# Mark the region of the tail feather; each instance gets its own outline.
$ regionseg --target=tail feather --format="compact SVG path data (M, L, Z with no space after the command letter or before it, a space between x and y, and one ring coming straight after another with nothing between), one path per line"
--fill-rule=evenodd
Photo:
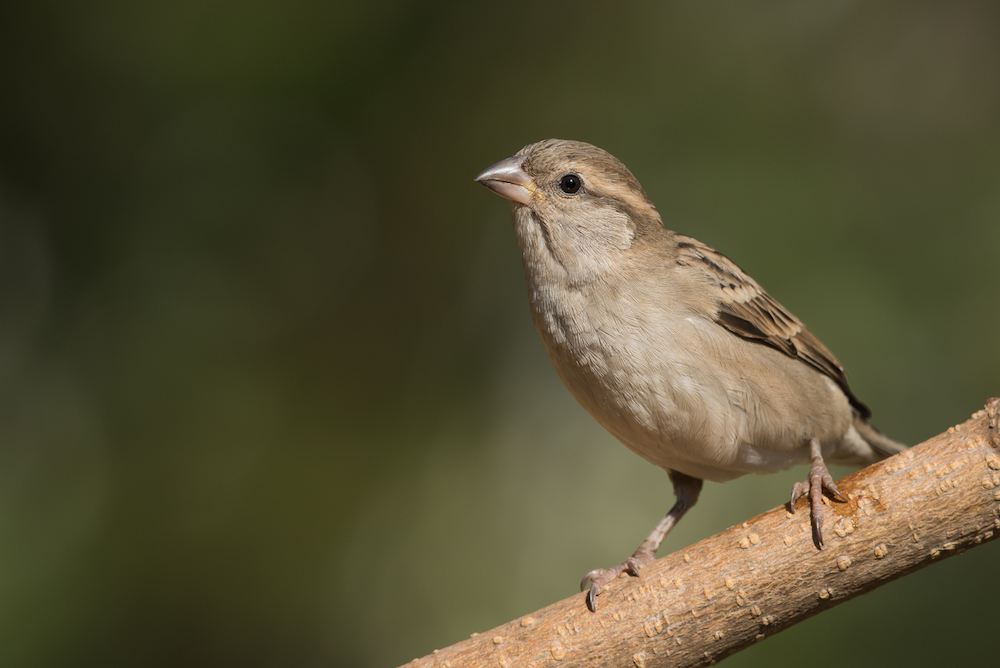
M882 434L865 420L859 416L856 416L854 422L855 429L858 433L871 447L874 452L884 459L899 453L909 447Z

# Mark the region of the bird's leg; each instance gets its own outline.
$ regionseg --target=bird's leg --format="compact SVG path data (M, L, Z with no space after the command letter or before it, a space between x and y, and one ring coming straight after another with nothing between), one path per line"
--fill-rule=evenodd
M677 471L668 470L668 474L673 484L676 501L670 510L636 550L630 558L620 565L607 569L594 569L585 576L581 583L581 590L585 589L589 580L591 587L586 598L586 605L592 612L596 610L595 598L600 594L604 586L624 572L632 576L639 576L638 567L653 561L657 550L665 537L687 511L696 503L703 483L701 479L688 476Z
M837 488L822 458L821 447L818 438L811 438L810 443L810 451L812 462L809 474L806 482L798 482L794 484L791 495L790 506L793 513L795 501L808 492L811 506L811 523L814 541L817 547L823 549L821 508L823 492L827 491L838 500L846 503L847 499Z

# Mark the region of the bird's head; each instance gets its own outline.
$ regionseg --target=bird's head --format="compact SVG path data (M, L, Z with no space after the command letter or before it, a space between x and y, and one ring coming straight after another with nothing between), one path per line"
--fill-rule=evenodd
M647 233L663 230L659 215L637 180L624 164L606 151L584 142L549 139L525 147L515 155L491 166L476 177L477 181L513 202L518 233L527 264L543 256L551 257L567 269L596 269L628 250Z

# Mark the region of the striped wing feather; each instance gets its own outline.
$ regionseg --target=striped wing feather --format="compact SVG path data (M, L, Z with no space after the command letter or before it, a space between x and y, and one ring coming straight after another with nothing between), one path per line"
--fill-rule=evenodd
M677 235L678 264L705 271L709 280L718 285L718 306L715 318L720 325L737 335L772 347L811 366L834 380L843 391L862 418L870 417L870 410L854 396L848 385L846 372L832 353L792 314L782 306L734 263L722 254L694 239Z

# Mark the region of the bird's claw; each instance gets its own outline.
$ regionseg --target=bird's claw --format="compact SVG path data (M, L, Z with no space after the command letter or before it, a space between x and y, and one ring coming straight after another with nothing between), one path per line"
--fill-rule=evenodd
M634 555L620 565L606 569L595 569L587 573L581 582L581 591L585 590L589 580L591 585L586 597L586 605L591 612L596 612L596 598L603 590L605 585L617 578L623 573L633 577L639 577L639 567L647 561Z
M828 492L830 496L841 502L848 502L847 498L837 487L832 477L824 464L820 461L811 467L807 480L803 482L796 482L793 486L790 499L790 509L794 514L794 506L797 500L807 494L810 500L811 520L811 525L814 541L817 547L822 549L824 545L822 530L823 523L821 514L823 491Z

